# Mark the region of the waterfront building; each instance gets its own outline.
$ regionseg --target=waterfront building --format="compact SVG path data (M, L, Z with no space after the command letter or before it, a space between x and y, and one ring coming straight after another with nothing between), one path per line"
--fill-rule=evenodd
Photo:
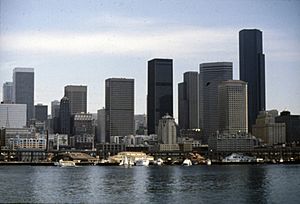
M198 108L199 108L198 100L199 88L199 82L198 84L199 79L198 72L185 72L184 75L184 80L183 82L178 84L178 108L179 128L182 129L194 129L199 127L199 118L198 116L199 112Z
M16 104L26 104L27 106L27 114L26 116L27 122L34 118L34 69L32 68L15 68L13 71L13 102Z
M110 78L105 81L105 114L106 119L105 124L106 128L105 129L106 133L105 142L110 142L110 136L121 136L130 135L134 134L134 79L116 78Z
M47 141L46 138L38 138L40 137L32 138L21 138L17 136L17 137L9 139L9 149L12 150L18 150L22 149L31 150L46 150Z
M230 134L234 134L238 132L248 132L248 113L247 115L248 110L247 105L248 105L247 100L247 83L239 80L230 80L226 81L222 81L218 87L218 95L219 117L219 132L227 132Z
M300 115L290 115L292 114L288 111L282 111L279 116L276 117L275 120L276 123L285 123L286 125L286 142L291 144L292 143L300 143Z
M259 142L258 141L255 137L247 133L243 132L243 133L230 134L226 133L217 133L209 137L208 144L210 150L216 152L240 152L249 151L253 150L255 146L257 146Z
M68 135L66 134L49 134L48 137L49 150L55 150L53 149L59 150L60 148L64 148L68 147L69 143L68 145Z
M90 150L94 149L94 134L82 134L80 135L75 135L70 137L70 146L76 148L74 149L83 150L90 149Z
M278 116L278 112L277 110L273 110L271 111L261 111L259 115L257 117L256 122L252 127L252 134L256 137L262 140L262 143L267 145L274 146L272 145L282 144L286 143L286 127L285 123L276 123L274 118Z
M87 111L87 86L77 85L68 85L67 87L66 85L64 89L65 95L69 100L70 102L70 111L71 115L73 115L77 113L86 113Z
M8 104L14 103L13 102L13 82L5 82L3 85L3 103Z
M249 132L252 126L255 122L255 120L260 111L264 111L265 109L265 62L265 57L263 53L263 46L262 31L255 29L244 29L239 32L239 52L240 74L240 80L244 81L248 83L248 114Z
M173 59L153 59L148 62L148 84L147 107L147 118L148 134L157 134L159 120L164 116L168 114L173 117Z
M63 97L60 102L60 106L59 121L59 129L60 129L59 133L62 134L66 134L70 135L71 131L71 126L70 122L71 118L70 107L70 101L67 97Z
M10 139L19 138L23 139L24 138L30 139L31 138L35 138L35 133L36 135L35 128L5 128L5 141L4 146L8 147L9 149L9 141Z
M200 124L202 125L201 129L203 129L204 137L204 143L207 144L207 138L212 134L216 132L219 128L219 122L218 99L218 87L222 81L232 80L232 62L215 62L213 63L204 63L200 64L200 68L199 83L200 87L199 102L199 110Z
M105 109L103 108L97 111L97 131L96 142L99 143L105 143Z
M46 122L48 118L48 106L46 105L41 104L37 104L36 106L35 104L34 116L35 114L35 120L38 121L42 122Z
M94 134L92 114L88 113L78 113L71 116L71 129L72 135L77 135L90 134Z
M24 104L0 104L0 127L13 128L22 128L26 126L26 112L27 114L26 107L28 105Z
M176 125L174 118L167 114L168 115L163 116L162 119L159 120L158 133L158 142L161 144L177 144Z

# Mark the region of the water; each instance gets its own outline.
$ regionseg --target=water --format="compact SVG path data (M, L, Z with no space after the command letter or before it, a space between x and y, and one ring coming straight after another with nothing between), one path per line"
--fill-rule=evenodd
M43 202L60 203L175 203L299 203L300 199L300 165L241 165L223 166L214 165L210 166L195 166L185 167L181 166L147 167L135 167L131 168L117 167L86 166L74 168L45 167L41 166L0 166L0 202L14 202L39 203Z

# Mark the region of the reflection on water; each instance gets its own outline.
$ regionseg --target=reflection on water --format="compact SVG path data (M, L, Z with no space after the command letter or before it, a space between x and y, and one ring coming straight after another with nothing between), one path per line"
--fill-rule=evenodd
M89 166L74 168L43 167L21 166L0 166L0 202L65 202L72 203L76 202L91 203L98 203L100 202L111 203L204 203L208 202L223 203L296 203L300 198L299 190L300 188L300 165L253 165L213 166L193 166L189 167L175 166L154 167L156 166L127 168L121 167L111 167Z

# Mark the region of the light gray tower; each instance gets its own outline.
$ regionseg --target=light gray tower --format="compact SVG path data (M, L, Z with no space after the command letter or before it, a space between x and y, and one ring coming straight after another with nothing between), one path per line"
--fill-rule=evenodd
M188 72L184 73L184 82L178 84L178 107L179 121L179 125L180 129L191 129L198 128L199 126L199 121L198 123L199 118L198 116L199 112L198 107L199 107L198 102L199 87L198 82L198 72Z
M34 116L34 69L32 68L15 68L13 71L13 87L14 85L13 92L14 92L13 97L13 101L17 104L26 104L27 106L27 121L30 121Z
M3 103L7 104L11 104L13 101L13 82L5 82L3 85Z
M219 127L218 100L218 87L222 81L232 80L232 62L216 62L212 63L206 63L200 64L200 110L199 114L204 134L204 142L206 143L209 136L217 131Z
M65 86L65 96L69 99L70 103L70 111L71 115L73 115L77 113L86 113L87 111L87 86L81 86L71 85L67 85L69 86Z
M105 81L105 105L106 119L105 123L106 127L106 135L105 142L110 142L110 136L123 136L130 135L134 134L134 79L114 78L110 78Z
M234 134L242 132L245 133L248 131L248 116L247 87L247 83L243 81L237 80L228 80L221 83L218 88L218 92L219 114L219 130L222 132L226 132L230 134Z

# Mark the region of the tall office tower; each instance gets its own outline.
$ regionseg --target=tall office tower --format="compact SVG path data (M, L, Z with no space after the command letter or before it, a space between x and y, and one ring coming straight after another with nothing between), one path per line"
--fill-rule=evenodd
M218 87L222 81L232 80L232 62L217 62L213 63L206 63L200 64L200 108L199 115L202 122L202 126L204 135L203 142L206 143L209 136L217 131L219 127L218 101Z
M275 118L276 123L285 123L286 125L286 142L290 144L294 143L299 144L300 142L300 115L290 115L292 114L288 111L283 111L279 114L281 115L276 117Z
M148 62L148 85L147 108L147 116L148 130L148 134L156 134L158 125L160 119L167 114L173 117L173 59L153 59Z
M67 85L69 86L65 86L65 95L70 101L70 109L71 115L73 115L77 113L86 113L87 111L87 86L81 86L71 85Z
M199 118L198 116L199 112L198 107L199 107L198 102L199 87L198 82L199 77L198 76L198 72L188 72L184 73L184 82L178 84L178 107L179 125L180 129L194 129L199 127L199 123L198 122Z
M7 104L11 104L13 101L13 82L5 82L3 85L3 103Z
M60 124L59 122L60 130L60 134L66 134L70 135L71 131L71 127L70 123L71 119L70 106L70 101L67 97L63 97L60 102L60 111L59 118Z
M60 103L58 100L55 100L51 102L51 117L53 118L57 117L58 119L59 115Z
M239 51L240 73L240 80L247 82L248 86L248 114L249 132L253 124L255 124L255 121L259 112L265 110L265 63L263 51L262 34L261 30L253 29L244 29L239 32Z
M27 121L30 121L34 116L34 69L32 68L15 68L13 71L13 93L14 91L13 98L13 102L17 104L26 104L27 106Z
M230 80L224 81L218 86L218 93L219 115L219 131L224 132L231 134L241 133L246 133L248 130L248 117L247 110L248 112L247 103L247 83L239 80Z
M43 122L47 121L48 117L48 106L46 105L41 104L37 104L36 106L35 104L34 116L35 114L35 119L38 121Z
M111 79L106 79L105 84L105 105L106 119L105 123L106 127L106 135L105 142L110 142L110 136L123 136L130 135L134 134L134 79L114 78L109 78Z

